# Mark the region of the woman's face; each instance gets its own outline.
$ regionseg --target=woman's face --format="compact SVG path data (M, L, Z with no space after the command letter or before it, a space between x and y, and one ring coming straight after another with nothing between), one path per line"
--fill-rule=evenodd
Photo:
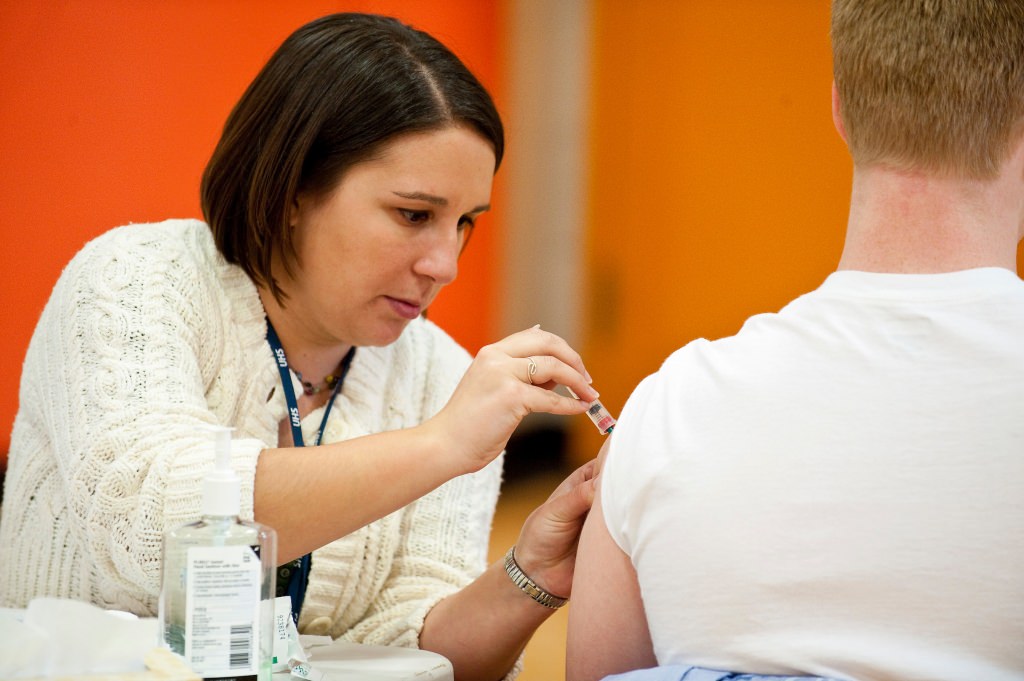
M294 279L276 272L288 296L285 312L294 330L301 331L313 344L379 346L394 342L408 323L429 306L443 286L455 280L460 249L472 223L489 205L496 156L488 140L465 127L449 128L400 136L382 148L378 155L349 169L330 193L317 199L300 195L291 220L298 259Z

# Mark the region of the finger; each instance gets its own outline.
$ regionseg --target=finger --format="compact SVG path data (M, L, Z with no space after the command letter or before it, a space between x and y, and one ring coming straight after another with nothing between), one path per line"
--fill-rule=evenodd
M493 344L494 347L499 348L508 355L512 357L527 357L533 355L549 355L557 358L566 364L572 367L589 383L592 379L585 366L580 355L561 337L553 333L543 330L538 327L533 328L515 333Z
M589 405L586 401L572 398L549 389L543 389L543 385L534 387L521 384L527 393L522 396L522 403L530 413L548 413L558 415L580 415L587 412Z
M538 378L534 378L538 370L538 365L535 359L531 356L526 358L527 360L527 382L533 385L537 385L543 382Z
M572 388L580 398L588 404L599 398L599 394L586 380L575 367L567 364L557 357L549 355L532 355L522 359L512 358L518 367L512 370L514 374L524 378L526 383L550 390L558 384L566 385Z
M579 354L569 346L565 340L555 334L534 327L511 335L480 350L478 357L485 355L490 356L501 355L514 358L523 357L523 374L515 374L526 378L525 382L552 390L558 382L575 390L576 395L590 403L598 398L597 392L590 387L592 379L586 369ZM574 372L566 373L560 365L571 367ZM547 371L539 373L540 369L547 367Z
M590 478L573 487L567 492L557 497L550 499L547 503L547 515L550 520L557 523L568 524L578 522L592 507L596 488L594 479Z
M567 493L578 485L595 477L594 473L596 469L596 459L592 459L576 469L559 484L552 492L547 499L550 500Z

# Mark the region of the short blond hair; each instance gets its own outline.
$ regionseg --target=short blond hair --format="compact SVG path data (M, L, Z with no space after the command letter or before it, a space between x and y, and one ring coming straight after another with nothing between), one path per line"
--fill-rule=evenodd
M846 136L853 159L859 165L883 164L902 169L916 169L986 180L996 174L1024 130L1024 0L833 0L831 26L834 74Z

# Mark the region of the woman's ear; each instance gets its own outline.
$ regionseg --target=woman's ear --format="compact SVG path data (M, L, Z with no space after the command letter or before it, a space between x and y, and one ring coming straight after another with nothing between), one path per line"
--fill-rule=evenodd
M838 90L833 79L831 92L832 108L832 114L834 125L843 141L848 145L848 141L844 123L842 118L841 107Z

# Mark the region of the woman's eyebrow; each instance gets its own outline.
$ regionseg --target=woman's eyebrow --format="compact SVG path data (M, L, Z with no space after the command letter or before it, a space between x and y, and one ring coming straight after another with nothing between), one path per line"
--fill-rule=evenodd
M424 201L437 206L448 206L448 201L446 198L422 192L405 192L393 191L394 195L407 199ZM481 213L491 209L491 205L488 203L476 207L469 211L468 214L477 213Z
M448 201L446 198L421 192L412 192L408 193L404 192L394 191L393 193L401 198L424 201L439 206L448 206Z

